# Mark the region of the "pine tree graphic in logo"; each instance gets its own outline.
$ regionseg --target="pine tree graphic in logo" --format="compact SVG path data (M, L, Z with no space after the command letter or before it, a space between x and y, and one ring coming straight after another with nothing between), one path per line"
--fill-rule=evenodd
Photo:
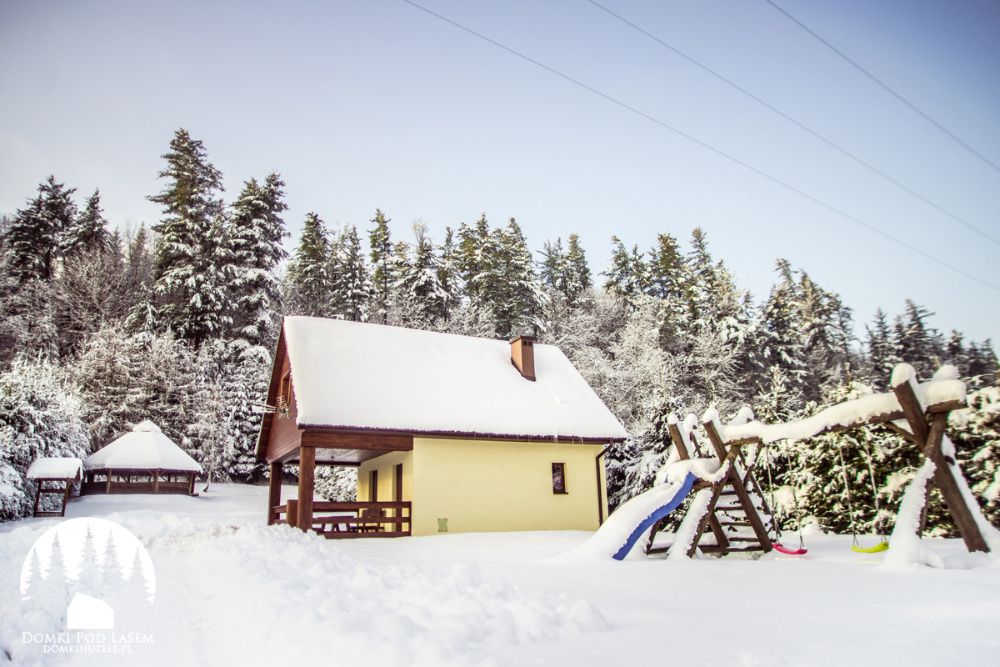
M34 544L25 559L21 574L20 586L22 599L33 607L64 617L66 630L114 630L116 613L121 617L152 605L155 593L155 573L147 551L134 534L114 522L97 518L79 518L63 522L46 531Z

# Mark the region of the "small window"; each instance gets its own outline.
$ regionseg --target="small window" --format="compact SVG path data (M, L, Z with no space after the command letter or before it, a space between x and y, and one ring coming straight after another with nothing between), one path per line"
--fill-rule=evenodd
M282 376L280 383L277 401L279 410L286 410L290 407L291 389L291 385L290 372L285 372Z
M565 478L565 463L552 463L552 488L554 494L567 494Z

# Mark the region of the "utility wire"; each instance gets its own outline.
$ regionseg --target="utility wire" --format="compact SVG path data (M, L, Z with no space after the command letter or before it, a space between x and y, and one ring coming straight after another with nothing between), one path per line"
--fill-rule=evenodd
M994 236L928 198L877 167L781 110L749 90L672 45L604 5L596 0L587 0L591 4L654 41L670 51L743 94L815 138L946 216L994 243L1000 246L1000 239Z
M610 102L667 130L674 134L719 156L837 215L858 225L879 236L937 264L1000 293L1000 287L936 256L920 249L901 239L881 230L873 225L834 206L772 175L757 168L742 160L684 132L649 114L504 44L451 19L412 0L400 0L405 3L433 17L499 48L568 82Z
M851 58L838 48L792 15L772 0L764 0L776 10L831 50L880 87L935 127L995 170L1000 172L1000 166L995 162L970 145L928 114L856 61Z

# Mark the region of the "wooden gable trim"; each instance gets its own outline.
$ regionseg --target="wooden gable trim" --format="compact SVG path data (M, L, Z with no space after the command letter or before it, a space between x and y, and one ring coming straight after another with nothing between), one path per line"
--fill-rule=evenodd
M277 408L277 400L280 389L283 368L287 355L283 324L277 339L272 365L271 376L265 401L265 405L273 408ZM256 457L258 461L264 461L267 451L267 447L274 420L278 415L274 412L268 411L263 414L256 447Z

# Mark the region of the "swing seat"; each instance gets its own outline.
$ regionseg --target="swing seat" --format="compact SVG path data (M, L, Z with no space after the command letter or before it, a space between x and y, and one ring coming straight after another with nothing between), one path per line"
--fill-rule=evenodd
M800 556L805 554L809 551L803 547L796 549L791 549L784 546L778 542L774 542L772 545L775 551L785 555L794 556Z
M870 554L882 552L888 550L889 546L888 542L883 541L871 547L863 547L857 544L851 546L851 550L857 553L861 553Z

